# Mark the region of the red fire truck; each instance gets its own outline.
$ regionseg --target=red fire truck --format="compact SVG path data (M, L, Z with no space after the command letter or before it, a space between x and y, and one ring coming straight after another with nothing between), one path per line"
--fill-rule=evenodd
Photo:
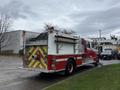
M46 32L44 32L42 33L35 38L33 38L27 41L25 47L25 53L23 61L23 65L24 69L32 70L36 70L41 72L50 73L62 71L66 72L64 73L67 74L72 74L75 70L76 68L86 64L92 63L93 64L96 66L97 66L99 61L97 55L96 51L93 50L90 46L91 46L91 42L88 41L90 40L86 40L77 36L72 35L61 32L59 32L54 30L50 30Z

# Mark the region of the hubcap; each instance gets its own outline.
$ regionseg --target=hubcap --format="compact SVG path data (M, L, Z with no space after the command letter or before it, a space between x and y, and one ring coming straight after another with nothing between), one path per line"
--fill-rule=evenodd
M71 73L73 72L73 64L71 62L68 66L68 70L70 74Z

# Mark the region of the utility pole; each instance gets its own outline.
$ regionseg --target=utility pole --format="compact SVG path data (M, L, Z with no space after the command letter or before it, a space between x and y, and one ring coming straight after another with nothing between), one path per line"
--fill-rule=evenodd
M26 33L26 31L23 31L23 36L22 34L23 38L23 55L25 55L25 46L26 42L25 44L26 40L26 37L25 39Z
M97 31L99 31L99 39L98 50L99 55L102 51L101 48L103 46L100 45L101 39L101 29Z
M101 37L102 33L101 35L101 30L99 30L99 37L101 41Z

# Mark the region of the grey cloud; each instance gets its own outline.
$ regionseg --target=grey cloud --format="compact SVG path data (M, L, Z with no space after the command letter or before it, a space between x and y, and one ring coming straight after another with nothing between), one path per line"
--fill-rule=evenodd
M102 29L104 34L106 34L110 33L114 30L120 28L120 11L119 13L120 9L120 6L117 5L117 6L112 7L108 9L96 11L81 12L77 12L76 14L69 15L73 20L74 18L74 22L78 22L79 23L75 26L74 27L76 31L85 35L92 34L93 34L97 33L99 29ZM84 16L84 18L81 22L81 20Z
M25 5L22 1L18 0L11 0L13 1L10 0L8 3L1 7L0 6L0 11L1 13L5 13L9 15L10 16L15 19L20 18L25 18L23 19L28 18L26 17L30 15L34 15L36 14L32 12L29 6Z
M62 26L67 27L65 26L70 26L70 28L83 35L92 35L98 33L98 30L101 29L104 35L105 34L113 33L113 30L119 29L120 27L120 12L119 14L120 8L120 1L118 0L78 0L38 0L8 0L10 1L9 3L4 5L4 8L2 5L0 8L2 11L10 13L11 16L15 18L15 19L20 17L20 18L24 19L27 18L25 22L29 25L30 23L30 25L34 23L43 23L51 22L56 25L60 27ZM34 26L35 24L31 27L34 28L40 28L39 25L35 26ZM22 21L21 22L22 24Z

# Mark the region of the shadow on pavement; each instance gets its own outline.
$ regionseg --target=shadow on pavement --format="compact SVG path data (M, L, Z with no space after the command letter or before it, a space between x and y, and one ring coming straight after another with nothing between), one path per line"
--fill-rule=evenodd
M69 76L65 76L61 73L53 73L49 74L41 73L27 77L23 77L22 79L18 81L18 80L14 82L12 83L14 84L6 86L2 89L9 90L40 90L56 83L62 80L67 79L67 78L77 74L80 73L81 73L85 71L89 70L93 68L93 66L82 66L78 68L77 69L75 73L75 74Z
M73 75L67 76L64 75L63 72L53 73L48 73L50 74L46 73L41 73L34 76L28 77L26 78L28 79L36 81L42 81L53 82L62 80L77 74L78 73L80 73L91 69L94 67L91 65L87 66L82 66L78 68L77 69L75 73Z

